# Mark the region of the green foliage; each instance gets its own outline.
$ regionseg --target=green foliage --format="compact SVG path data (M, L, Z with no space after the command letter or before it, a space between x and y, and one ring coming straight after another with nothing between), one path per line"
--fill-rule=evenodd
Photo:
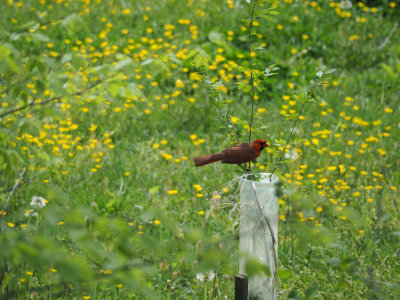
M347 9L341 1L192 1L188 0L148 1L26 1L0 0L0 170L0 298L121 299L233 299L233 276L237 274L239 254L235 219L230 210L237 201L236 188L227 183L243 171L232 166L215 164L195 169L191 157L219 151L234 143L247 141L254 90L253 138L267 138L270 145L252 166L253 172L271 172L275 167L282 184L279 202L278 271L281 299L324 299L399 298L398 269L399 215L398 96L400 44L397 23L400 5L394 1L381 1L374 7L360 2ZM268 272L263 267L252 261L247 267L249 273ZM37 197L47 199L46 205L40 207L30 202ZM23 169L23 179L13 188Z

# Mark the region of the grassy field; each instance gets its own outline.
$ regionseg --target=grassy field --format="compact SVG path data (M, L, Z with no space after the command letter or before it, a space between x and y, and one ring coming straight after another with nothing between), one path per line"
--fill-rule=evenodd
M0 127L0 299L233 299L234 277L238 271L238 233L234 224L236 214L218 204L225 200L238 201L234 186L227 183L244 172L236 166L217 164L196 168L191 160L194 156L218 152L230 146L230 140L219 116L204 77L213 83L222 82L218 90L243 142L247 142L251 110L251 93L238 89L250 84L250 73L237 67L249 68L248 29L249 9L246 1L231 0L201 1L184 0L136 1L74 0L1 0L0 5ZM252 167L253 172L269 172L273 169L301 105L300 96L311 89L321 68L336 69L321 88L313 90L316 100L307 103L297 124L285 163L277 169L284 191L279 200L279 257L280 299L400 299L399 151L400 37L398 25L400 6L399 1L314 1L274 0L264 6L279 13L254 20L251 57L255 74L262 74L268 65L277 64L277 75L260 80L261 91L256 93L253 137L266 139L271 146Z

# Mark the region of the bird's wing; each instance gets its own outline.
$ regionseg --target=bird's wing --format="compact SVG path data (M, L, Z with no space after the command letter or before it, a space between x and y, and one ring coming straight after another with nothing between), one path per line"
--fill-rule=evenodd
M229 148L228 148L222 152L224 156L222 160L223 163L232 163L239 164L253 160L259 155L259 151L258 151L252 147L250 143L242 143L244 144L235 145Z

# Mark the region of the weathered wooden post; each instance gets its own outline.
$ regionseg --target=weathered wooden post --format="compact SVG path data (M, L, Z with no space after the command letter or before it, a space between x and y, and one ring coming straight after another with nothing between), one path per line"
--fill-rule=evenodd
M278 221L278 200L276 194L276 184L279 178L275 175L271 175L266 173L262 173L257 181L250 180L249 176L242 178L240 182L240 240L239 245L240 251L243 255L239 263L239 273L247 275L245 268L247 260L251 257L267 267L270 271L270 276L263 274L258 274L248 279L248 291L249 299L264 299L266 300L277 299L278 293L277 265L278 263L277 249Z
M247 300L248 298L248 279L246 275L240 274L235 276L235 300Z

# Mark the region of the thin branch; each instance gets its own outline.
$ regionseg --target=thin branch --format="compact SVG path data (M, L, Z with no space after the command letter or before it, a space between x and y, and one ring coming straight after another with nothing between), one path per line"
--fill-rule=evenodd
M0 223L4 215L7 210L8 205L11 198L18 186L20 182L21 181L22 181L24 173L25 173L25 169L23 169L16 181L9 195L6 200L6 202L0 215Z
M293 134L294 130L299 119L306 103L308 101L304 101L299 112L291 130L288 138L278 162L277 163L274 168L270 175L270 181L272 181L272 176L278 167L282 160L285 154L285 152L289 144Z
M249 138L248 142L250 143L251 141L252 130L253 116L254 110L255 94L254 83L253 72L253 68L251 56L251 30L253 25L254 13L256 5L256 2L255 2L252 9L251 16L248 33L248 48L249 56L250 72L251 78L252 96L251 117L250 121ZM248 170L251 171L251 162L249 162Z
M396 30L398 26L398 22L396 22L393 27L389 34L385 39L381 45L376 49L381 50L389 43L390 39Z
M0 113L0 118L25 109L30 107L48 104L48 103L60 100L62 98L66 96L55 96L57 97L50 98L40 102L31 101L31 102L23 106L14 108L1 114ZM98 85L104 81L105 79L101 80L98 80L94 83L83 89L70 95L70 97L80 95L90 90Z

